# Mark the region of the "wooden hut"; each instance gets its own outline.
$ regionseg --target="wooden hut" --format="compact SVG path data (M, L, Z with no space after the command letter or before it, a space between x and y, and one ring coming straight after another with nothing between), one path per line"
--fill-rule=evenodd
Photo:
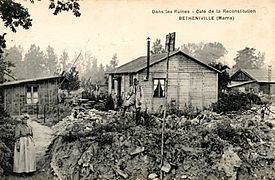
M169 103L174 102L179 109L184 109L186 105L191 105L200 109L209 107L212 103L217 101L218 97L218 73L221 72L205 63L190 56L181 51L175 51L170 53L169 57L168 86L167 98ZM151 56L149 64L147 62L147 56L143 56L129 62L117 68L113 71L108 73L109 81L108 88L108 92L122 98L123 99L126 92L133 82L133 78L137 78L143 88L144 94L144 104L149 111L154 112L158 110L160 106L165 104L165 93L166 67L167 53L163 53L161 54L156 54ZM148 74L150 78L147 78Z
M233 90L237 90L243 92L263 93L264 94L275 94L275 75L274 71L270 65L267 69L240 69L234 73L231 77L231 81L229 85L228 86L229 89Z
M3 92L3 96L4 106L5 110L12 115L20 115L24 109L26 111L30 114L42 114L45 107L48 106L47 108L51 106L55 106L58 102L58 85L63 77L57 76L52 76L48 77L38 78L22 80L8 82L0 84L0 88Z

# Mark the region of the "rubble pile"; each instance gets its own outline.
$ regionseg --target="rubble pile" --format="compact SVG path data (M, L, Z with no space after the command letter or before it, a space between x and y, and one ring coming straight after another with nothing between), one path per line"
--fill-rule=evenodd
M161 127L162 119L152 116L150 120L149 126L136 126L130 116L121 117L115 112L102 112L94 110L86 110L78 114L76 118L72 115L64 119L55 126L54 129L56 136L50 147L51 165L54 174L60 179L159 179L161 170L165 179L227 179L231 180L238 179L275 179L274 164L275 157L273 124L261 121L259 117L250 113L221 115L208 111L204 111L196 118L189 120L184 117L179 117L171 115L166 119L166 126L164 136L164 148L163 163L161 163Z

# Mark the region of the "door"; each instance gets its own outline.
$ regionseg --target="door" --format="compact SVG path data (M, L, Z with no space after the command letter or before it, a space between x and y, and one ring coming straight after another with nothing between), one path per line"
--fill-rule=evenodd
M118 102L118 106L121 106L122 104L122 99L121 88L122 90L121 86L122 82L121 84L122 80L122 77L117 77L117 88Z

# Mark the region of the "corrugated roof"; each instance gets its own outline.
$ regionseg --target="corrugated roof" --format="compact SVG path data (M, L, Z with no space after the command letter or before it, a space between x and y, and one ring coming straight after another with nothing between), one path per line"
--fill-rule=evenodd
M12 85L25 83L32 82L40 81L45 80L53 79L58 78L62 78L62 76L50 76L46 77L34 78L30 79L18 80L14 81L6 82L2 84L0 84L0 87Z
M242 71L248 75L253 79L259 82L269 82L268 80L268 70L266 69L241 69L241 71ZM275 82L275 75L274 68L271 73L271 80L270 82Z
M115 74L132 73L136 73L146 68L147 66L147 56L142 56L129 62L118 67L114 70L111 72L107 72L110 74ZM217 72L219 73L221 72L211 66L208 65L203 62L196 59L179 50L177 51L171 52L169 56L170 57L178 53L180 53L193 60L212 70ZM151 55L150 58L150 66L152 66L154 64L166 59L167 57L167 53L162 53L160 54Z

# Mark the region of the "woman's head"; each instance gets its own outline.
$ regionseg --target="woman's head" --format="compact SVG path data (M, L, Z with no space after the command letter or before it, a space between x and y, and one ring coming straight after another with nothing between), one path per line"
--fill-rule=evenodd
M22 114L20 118L22 121L22 123L27 124L27 120L29 119L29 115L26 113L24 114Z

